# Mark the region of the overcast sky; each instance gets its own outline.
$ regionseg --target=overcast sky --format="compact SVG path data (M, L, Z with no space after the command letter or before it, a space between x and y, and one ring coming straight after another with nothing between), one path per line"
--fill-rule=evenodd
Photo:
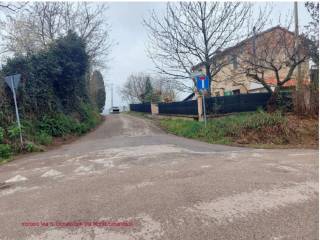
M114 106L122 106L127 104L121 100L122 99L119 93L119 90L130 74L138 72L153 72L153 63L147 56L146 52L147 36L147 32L142 24L143 18L147 17L152 10L162 12L165 6L165 3L137 2L119 2L117 3L110 3L109 6L108 14L111 25L112 31L111 35L113 39L117 44L113 47L110 65L110 68L106 74L105 77L108 83L112 83L114 91ZM106 104L108 110L110 106L110 85L107 85L107 102Z
M152 9L161 14L165 8L165 3L139 2L115 2L109 4L110 7L107 13L107 15L111 24L112 31L111 35L113 39L118 44L113 48L111 57L110 68L108 71L104 71L104 78L109 83L113 83L114 87L114 106L122 106L127 104L122 101L119 90L130 74L140 72L152 72L154 68L153 64L146 54L147 37L147 33L142 23L143 18L147 17ZM293 2L279 2L274 4L274 10L272 16L278 20L280 12L283 15L293 13ZM309 20L308 14L302 2L299 2L299 19L301 27L306 25ZM106 109L109 109L110 105L110 88L107 84L107 101Z

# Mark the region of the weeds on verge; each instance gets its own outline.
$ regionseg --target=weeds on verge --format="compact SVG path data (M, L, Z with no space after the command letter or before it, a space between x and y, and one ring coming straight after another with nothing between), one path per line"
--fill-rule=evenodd
M259 141L263 142L265 139L257 139L264 136L257 137L250 133L255 133L255 135L259 135L261 133L265 135L264 138L269 133L271 138L277 143L286 143L288 136L287 119L281 112L277 112L270 114L259 109L257 112L245 113L239 113L232 115L208 120L207 127L206 129L203 123L195 121L177 120L178 119L171 120L168 119L160 120L161 125L170 132L180 136L198 139L212 143L228 144L245 138L251 134L251 138L257 138L253 140L259 143ZM276 133L278 136L274 138Z
M53 137L63 137L67 135L80 135L85 133L96 126L101 120L99 113L91 107L85 104L81 106L80 114L77 118L61 113L53 115L48 115L44 116L40 119L32 120L22 120L22 131L24 142L23 146L21 149L19 137L20 131L16 124L13 124L7 127L0 127L0 162L4 161L4 159L10 158L13 154L22 151L30 152L39 151L43 151L43 147L40 145L49 145L53 142Z

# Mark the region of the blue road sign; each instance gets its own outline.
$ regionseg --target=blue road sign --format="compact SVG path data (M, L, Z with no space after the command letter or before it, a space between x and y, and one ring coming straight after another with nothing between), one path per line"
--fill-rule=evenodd
M209 80L208 76L198 76L196 78L197 84L197 88L200 92L200 90L205 90L209 88Z
M20 80L21 76L21 74L14 74L16 75L7 76L5 77L5 81L12 91L17 90Z

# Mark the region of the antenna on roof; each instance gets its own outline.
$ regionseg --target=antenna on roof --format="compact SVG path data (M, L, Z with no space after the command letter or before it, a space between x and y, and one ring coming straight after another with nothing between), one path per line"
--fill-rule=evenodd
M254 25L253 30L253 54L256 59L256 28Z

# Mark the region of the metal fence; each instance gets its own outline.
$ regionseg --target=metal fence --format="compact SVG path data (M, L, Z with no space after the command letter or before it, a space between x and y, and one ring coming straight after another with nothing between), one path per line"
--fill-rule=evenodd
M190 101L181 102L163 103L159 103L158 106L159 110L159 114L170 114L189 115L198 115L197 100L192 100Z
M252 93L250 94L243 94L227 96L216 97L206 98L206 112L209 114L230 113L235 112L256 111L260 107L265 108L269 99L271 95L268 93Z
M130 111L140 112L151 113L151 104L149 103L142 103L140 104L130 104Z
M251 93L249 94L243 94L227 96L214 97L206 98L206 111L208 115L213 114L222 114L226 113L239 112L254 111L260 108L265 109L270 98L272 94L268 93ZM159 114L186 115L198 115L197 100L192 100L190 101L179 102L165 103L158 103ZM281 92L279 100L278 105L283 107L287 110L291 110L292 106L291 92ZM130 104L130 111L144 112L151 113L151 107L150 103L144 103L142 104Z

